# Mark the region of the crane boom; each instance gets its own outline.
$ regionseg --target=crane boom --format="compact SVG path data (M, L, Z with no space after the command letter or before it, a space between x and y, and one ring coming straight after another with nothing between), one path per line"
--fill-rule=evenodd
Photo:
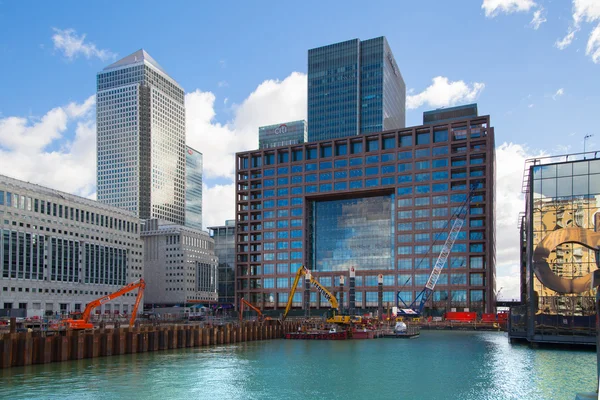
M311 284L320 292L322 296L326 298L331 305L331 309L338 310L338 302L335 296L330 292L315 279L310 272L305 266L301 266L298 270L295 277L284 313L281 320L285 320L289 311L291 308L293 300L297 287L301 277L305 275L308 275Z
M464 224L468 210L469 205L474 192L479 186L479 184L473 184L471 187L466 199L457 213L456 218L445 242L437 259L433 269L422 291L417 295L415 299L411 304L408 309L400 309L400 313L403 314L416 316L421 315L426 303L432 294L443 269L451 252L453 246ZM399 291L398 296L399 303L401 300ZM415 307L417 301L419 301L419 306Z
M425 286L424 292L422 295L418 310L419 314L421 314L426 302L429 298L435 287L443 268L446 263L452 248L462 227L464 224L465 215L459 214L456 219L444 244L430 276Z
M113 293L94 300L88 304L82 314L82 318L77 320L67 319L61 322L71 329L92 329L93 325L89 321L92 311L99 306L106 303L131 291L138 288L138 292L130 320L130 327L134 325L137 315L137 311L146 286L144 280L140 278L140 279L134 282L130 283Z

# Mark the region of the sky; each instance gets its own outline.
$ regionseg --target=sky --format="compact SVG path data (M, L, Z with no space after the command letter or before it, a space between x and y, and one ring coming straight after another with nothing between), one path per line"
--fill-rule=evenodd
M596 132L600 87L600 0L463 0L379 1L367 6L365 1L242 2L130 1L118 3L67 1L60 2L0 1L0 173L9 176L95 199L96 187L95 77L105 66L143 47L186 91L186 135L188 144L204 154L204 226L220 225L234 217L234 152L258 148L258 126L306 118L307 49L356 38L365 39L386 35L407 86L406 126L421 125L423 111L477 101L480 115L490 115L495 130L497 166L497 286L499 299L517 298L519 290L518 213L524 209L521 187L524 160L531 157L582 152L586 135L594 135L585 142L586 150L599 150L600 132Z

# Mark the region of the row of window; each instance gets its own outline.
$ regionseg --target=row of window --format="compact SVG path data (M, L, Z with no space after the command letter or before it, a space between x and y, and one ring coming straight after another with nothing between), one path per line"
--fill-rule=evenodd
M483 304L485 300L485 291L478 289L467 290L465 289L457 290L435 290L432 296L433 303L448 303L465 306L468 302L471 304ZM414 291L401 291L397 292L383 291L383 303L395 303L400 300L407 306L412 302L416 295ZM289 292L279 292L262 294L254 293L249 293L248 297L252 303L257 304L260 302L258 296L263 295L266 303L277 301L279 305L284 305L288 302L289 296ZM364 299L368 305L376 305L378 301L378 292L367 292L357 291L355 294L355 305L360 308L363 304ZM297 306L303 302L303 293L295 293L293 299L292 303ZM317 292L310 292L310 299L311 305L317 304ZM321 305L328 305L328 300L321 296ZM348 305L348 296L344 296L345 303ZM339 293L335 296L340 300ZM277 295L277 300L274 296Z
M138 224L96 212L85 211L74 207L55 203L48 201L17 194L6 191L0 190L0 205L4 205L7 207L34 212L78 222L87 223L130 233L138 233Z

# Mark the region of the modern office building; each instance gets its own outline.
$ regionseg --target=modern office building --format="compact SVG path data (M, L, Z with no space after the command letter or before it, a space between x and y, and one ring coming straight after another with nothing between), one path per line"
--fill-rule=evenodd
M193 229L202 230L202 187L203 165L203 157L201 153L187 145L186 156L186 162L185 217L185 225Z
M158 218L180 224L185 223L185 123L184 90L144 50L140 50L106 67L97 75L97 196L99 201L134 212L142 219Z
M260 127L259 128L259 149L276 147L288 145L301 144L307 142L307 124L305 120L298 120L289 122Z
M310 142L403 128L405 127L405 109L406 91L405 84L392 52L385 37L380 37L364 41L355 39L309 50L308 55L308 138Z
M195 303L207 304L217 302L217 259L214 252L214 240L205 232L164 221L154 219L145 221L141 234L144 243L145 255L144 260L145 270L144 277L146 281L145 302L147 306L161 307L182 306Z
M595 291L591 291L590 282L592 274L598 268L597 247L600 223L600 161L596 152L584 154L572 154L526 160L523 185L526 201L526 207L520 225L522 249L521 253L523 305L511 308L510 338L525 339L531 342L580 343L595 345L595 322L596 318L595 301Z
M77 196L0 175L0 267L2 271L0 278L0 306L4 311L20 309L20 316L39 316L83 310L88 302L114 292L126 284L143 277L143 243L140 237L140 220L131 212ZM134 291L98 307L95 311L99 313L130 313L138 293Z
M218 258L218 302L222 305L234 305L235 299L235 220L226 220L224 226L209 227L210 236L213 238L215 245L215 254Z
M452 107L442 108L423 112L423 124L435 124L446 123L451 121L478 117L478 112L477 103L472 104L463 105Z
M325 141L236 153L236 298L243 297L263 308L281 308L286 305L294 275L301 265L306 265L323 285L335 291L341 275L347 275L351 265L357 268L356 308L364 310L376 308L378 275L383 274L384 303L392 306L410 304L424 287L451 228L456 213L464 206L468 206L468 215L425 312L430 315L439 315L448 310L490 312L495 311L495 248L494 181L495 171L494 132L488 116ZM327 300L315 291L311 293L311 306L329 308ZM293 307L301 307L301 290L293 299ZM471 186L478 188L469 196Z

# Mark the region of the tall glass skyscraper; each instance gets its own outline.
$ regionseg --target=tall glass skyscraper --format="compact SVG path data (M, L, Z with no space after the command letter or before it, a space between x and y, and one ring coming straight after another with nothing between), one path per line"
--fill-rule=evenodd
M364 41L355 39L309 50L308 59L308 142L346 137L360 134L377 132L405 127L405 101L406 91L404 81L385 37L380 37Z
M185 220L185 121L184 90L143 49L138 51L110 65L97 74L97 196L99 201L134 212L142 219L157 218L183 225Z
M202 230L202 183L203 161L203 155L199 152L191 147L187 146L186 159L186 188L185 211L185 225L191 228Z

